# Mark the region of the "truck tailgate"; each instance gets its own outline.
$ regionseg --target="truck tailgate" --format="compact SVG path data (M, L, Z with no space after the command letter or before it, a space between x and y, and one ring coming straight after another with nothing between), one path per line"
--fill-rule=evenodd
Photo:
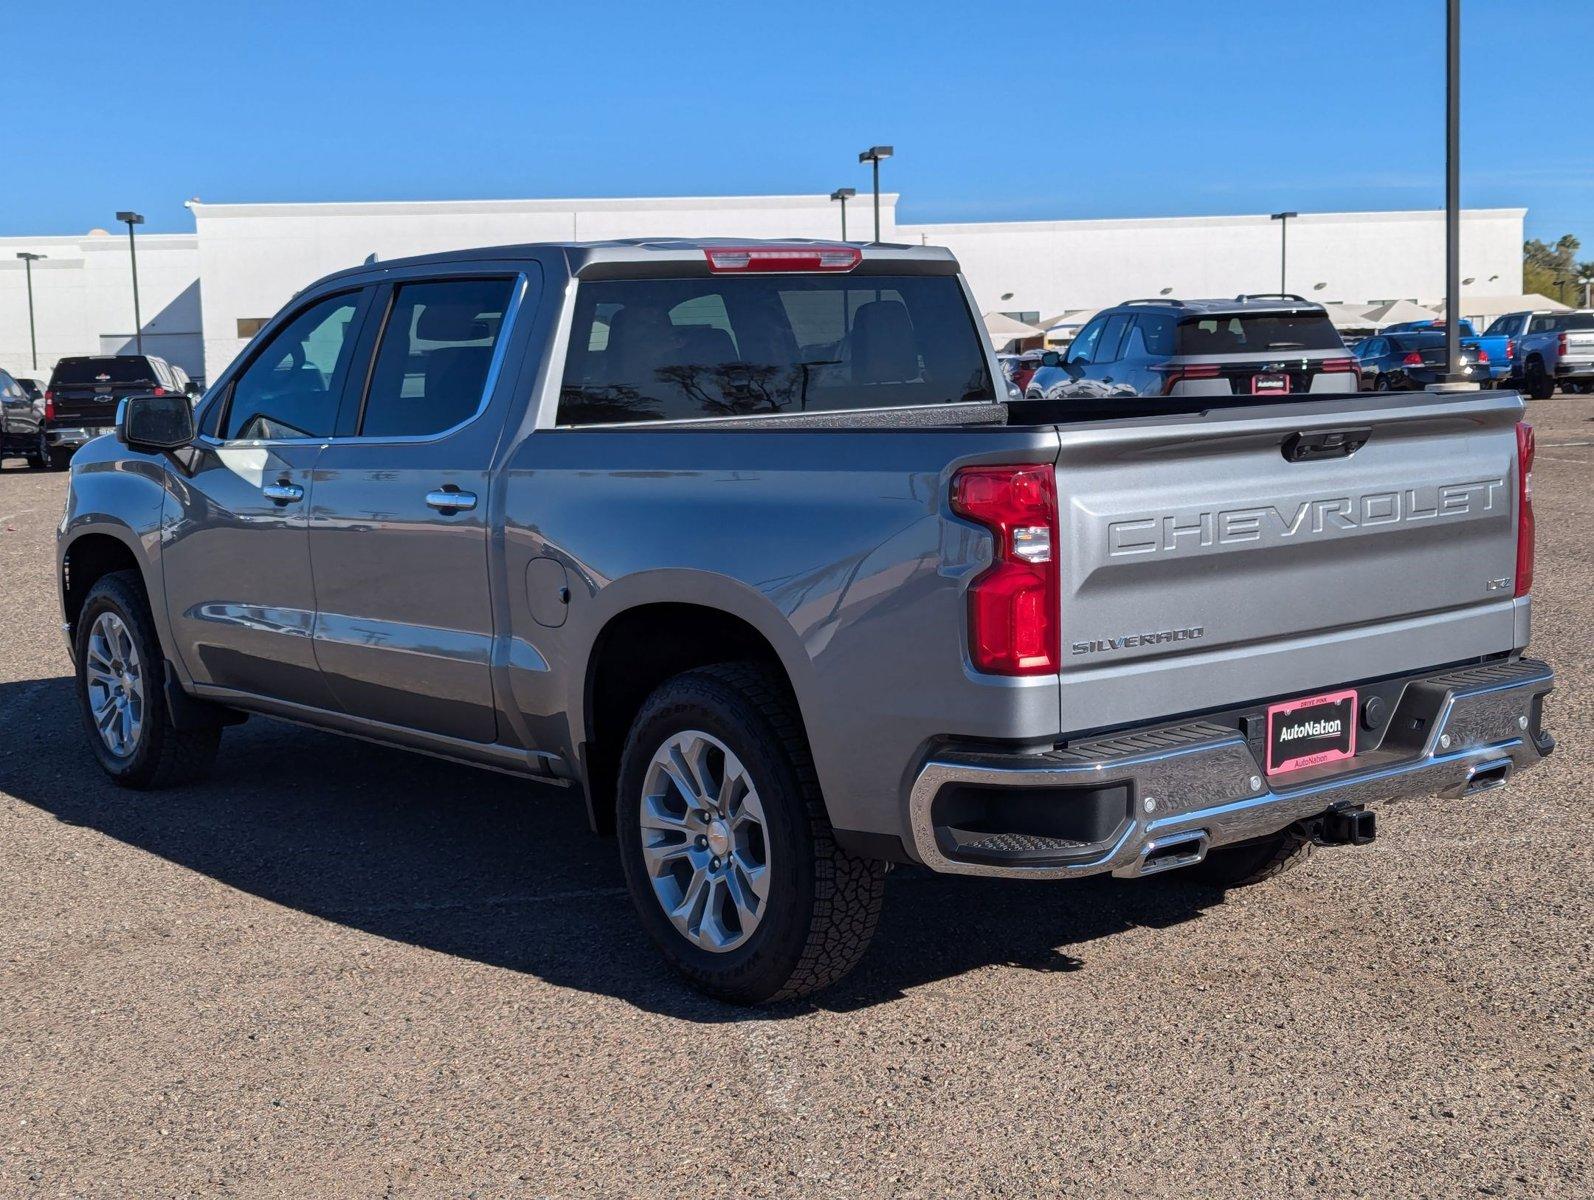
M1190 711L1506 651L1517 641L1515 622L1517 396L1488 393L1420 394L1399 402L1354 397L1184 418L1062 429L1057 472L1062 537L1061 578L1064 708L1111 724L1117 710L1135 708L1124 688L1137 690L1142 713ZM1335 432L1366 441L1351 454L1289 461L1283 447L1296 434L1308 443ZM1120 688L1098 688L1110 676Z

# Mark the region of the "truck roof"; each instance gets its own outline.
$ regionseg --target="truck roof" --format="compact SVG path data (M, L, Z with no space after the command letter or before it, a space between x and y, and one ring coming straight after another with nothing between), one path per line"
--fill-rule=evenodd
M958 269L955 257L946 247L882 243L846 242L807 238L768 239L651 237L592 241L555 241L479 247L369 262L330 274L323 279L335 279L373 271L420 266L445 266L452 263L525 259L550 250L564 253L572 274L604 274L603 267L655 265L674 273L682 267L701 266L706 270L704 251L717 248L850 247L860 252L862 266L889 264L907 274L953 274Z

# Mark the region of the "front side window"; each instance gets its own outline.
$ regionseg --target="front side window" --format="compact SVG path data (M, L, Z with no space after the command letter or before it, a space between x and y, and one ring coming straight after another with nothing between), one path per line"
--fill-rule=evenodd
M1085 365L1091 362L1098 341L1107 322L1107 318L1097 318L1088 324L1075 339L1069 348L1066 361L1071 364Z
M580 284L559 404L558 423L575 424L849 410L995 400L982 340L955 276L853 276L782 275L595 281Z
M339 398L335 387L352 349L352 322L358 307L358 293L348 293L323 299L302 311L274 336L234 382L223 431L224 440L266 440L329 436L332 432Z
M503 278L450 280L402 284L396 289L375 358L359 433L372 437L426 436L446 431L472 418L480 410L491 362L514 282Z
M1092 355L1092 362L1096 364L1105 364L1117 361L1124 334L1132 319L1131 313L1115 313L1108 320L1103 330L1099 341Z

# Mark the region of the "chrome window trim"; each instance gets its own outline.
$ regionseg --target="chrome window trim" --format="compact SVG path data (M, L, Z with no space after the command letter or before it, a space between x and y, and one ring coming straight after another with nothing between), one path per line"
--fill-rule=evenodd
M501 273L501 277L513 280L512 292L500 328L478 406L472 415L444 430L425 435L402 435L383 437L367 437L359 435L269 439L244 439L224 440L208 435L201 435L195 440L211 447L266 447L280 445L405 445L435 442L454 435L480 419L487 411L497 388L508 346L529 287L529 278L524 270ZM419 277L393 281L395 289L409 283L447 282L446 278ZM380 347L380 341L372 347L373 360ZM492 272L481 277L494 278Z
M561 431L579 431L591 429L633 429L669 427L687 427L708 424L722 426L732 423L789 421L806 417L854 414L938 411L954 408L984 405L996 406L1002 402L998 398L986 400L954 400L912 405L813 410L802 413L756 413L696 418L665 418L618 422L599 422L554 425L550 428ZM813 426L805 426L803 432L817 432Z

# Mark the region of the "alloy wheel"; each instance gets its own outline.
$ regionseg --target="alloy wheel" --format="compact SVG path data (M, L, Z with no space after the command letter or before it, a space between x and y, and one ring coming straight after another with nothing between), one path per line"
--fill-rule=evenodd
M672 734L653 754L645 774L639 819L644 863L655 895L674 927L695 946L714 953L730 952L745 943L761 923L768 904L770 871L768 825L754 781L736 755L720 739L696 729Z
M145 691L142 667L132 636L126 624L117 613L108 611L100 613L91 627L86 649L85 676L89 706L96 730L109 751L119 758L129 757L136 748L144 717Z

